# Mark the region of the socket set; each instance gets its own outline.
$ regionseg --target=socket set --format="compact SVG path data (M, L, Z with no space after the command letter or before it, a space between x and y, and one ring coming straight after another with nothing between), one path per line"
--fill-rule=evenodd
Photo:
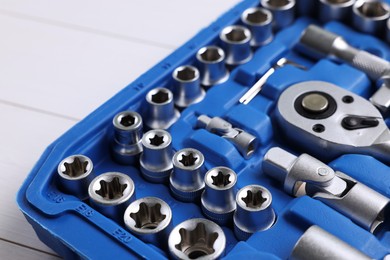
M17 200L22 211L35 230L39 238L64 258L101 259L112 257L119 259L236 259L241 257L258 259L390 259L390 40L390 1L367 0L244 0L115 96L49 146L20 189Z

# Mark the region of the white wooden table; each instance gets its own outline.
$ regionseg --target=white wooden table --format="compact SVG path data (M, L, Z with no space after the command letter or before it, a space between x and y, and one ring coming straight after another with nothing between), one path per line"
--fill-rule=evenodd
M46 147L59 136L141 74L158 62L240 0L172 0L168 1L156 0L71 0L63 1L41 0L0 0L0 169L0 259L49 259L58 258L54 252L38 240L32 228L23 217L15 202L16 193L27 175Z

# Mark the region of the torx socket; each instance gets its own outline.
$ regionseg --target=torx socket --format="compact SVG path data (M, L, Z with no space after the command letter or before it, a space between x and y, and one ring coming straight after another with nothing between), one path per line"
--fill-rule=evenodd
M155 88L148 92L146 96L147 108L147 115L145 119L145 124L151 129L168 129L172 124L176 122L180 115L179 110L175 109L174 105L173 94L169 89L165 88Z
M161 248L167 248L167 240L172 228L172 213L171 209L167 203L161 199L156 197L144 197L133 202L128 206L124 214L124 222L127 228L134 234L144 242L152 244Z
M237 180L237 176L235 172L229 168L220 166L221 167L216 167L208 171L205 176L205 189L201 197L201 204L203 213L210 219L221 225L225 225L229 224L232 220L233 214L236 208L235 197L235 187Z
M170 176L170 188L174 197L182 201L188 202L192 202L196 200L200 197L205 185L204 180L205 171L204 162L204 158L203 154L199 151L195 149L190 148L186 148L176 152L173 157L173 170Z
M159 129L157 130L151 130L144 134L143 139L142 137L143 152L140 158L140 166L141 172L144 178L150 182L159 183L163 183L167 182L171 173L173 168L172 159L173 155L172 144L172 140L171 136L168 132L164 130Z
M249 29L243 26L237 25L226 26L221 32L220 35L221 44L226 54L226 64L233 66L242 64L248 62L252 57L252 52L251 48L250 43L252 37L251 33Z
M267 44L272 41L273 37L272 26L273 17L271 12L265 8L253 7L254 8L249 8L244 11L241 17L241 21L250 29L252 36L251 42L251 46L256 47L262 46Z
M225 62L225 54L224 50L219 47L215 46L205 46L198 50L196 57L197 59L197 66L199 69L201 80L201 84L206 87L210 87L215 85L220 84L228 80L229 76L229 73L226 67Z
M142 117L136 112L132 111L126 111L118 113L113 119L114 133L114 139L112 143L112 156L115 161L121 164L129 165L138 162L140 153L142 152L142 146L141 142L143 125L142 121Z
M187 260L192 259L203 259L208 260L219 259L224 255L226 244L226 237L222 228L215 223L209 220L201 218L187 220L181 223L174 228L169 236L168 243L170 255L174 259L183 259Z
M319 0L319 11L318 16L321 22L325 23L333 20L342 21L346 21L350 18L352 11L352 7L354 4L356 0Z
M93 177L93 164L91 159L86 156L82 155L73 155L68 157L61 161L58 165L57 171L59 178L60 190L62 190L66 193L77 197L82 200L88 198L88 186Z
M186 66L181 66L175 69L172 74L173 80L173 86L174 102L177 107L181 108L185 108L193 104L200 102L205 97L205 92L200 85L200 74L197 68L189 65L184 65Z
M122 173L116 172L108 172L100 175L93 179L88 188L88 192L90 199L90 205L102 214L118 222L119 223L123 223L123 215L126 209L130 203L134 201L135 197L135 188L133 180L127 175Z
M272 207L272 196L268 189L259 185L248 185L239 190L236 197L237 208L234 214L233 221L234 219L234 230L236 237L240 240L246 240L255 232L267 230L275 223L276 215Z
M379 35L383 35L386 24L387 19L390 17L390 8L388 4L383 1L377 0L357 0L353 7L353 18L352 20L354 28L362 32L370 34Z
M295 18L295 8L296 4L295 0L260 0L261 6L271 11L273 15L273 26L275 30L279 30L284 28L290 25L294 22Z

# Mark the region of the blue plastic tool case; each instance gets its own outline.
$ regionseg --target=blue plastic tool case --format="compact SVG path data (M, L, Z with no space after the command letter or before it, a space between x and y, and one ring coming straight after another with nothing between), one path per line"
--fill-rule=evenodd
M321 80L336 84L368 99L376 89L364 73L345 64L336 63L328 59L314 60L302 55L294 49L303 30L311 23L317 23L315 19L303 16L298 18L293 24L277 33L271 43L256 50L251 61L234 68L227 82L210 88L203 102L191 106L183 111L180 118L168 131L172 134L174 151L191 146L203 152L207 169L217 166L228 166L238 174L238 189L250 184L259 184L268 188L273 195L273 206L278 219L273 227L266 231L253 234L247 241L237 242L231 227L222 227L228 239L224 256L227 260L242 257L253 259L284 259L288 257L295 243L309 226L317 225L371 257L379 260L390 253L390 228L385 228L378 234L372 234L355 224L348 218L317 200L306 196L294 198L284 192L281 184L266 176L261 169L263 155L273 146L281 146L298 155L303 151L298 147L292 147L277 136L277 128L272 119L276 101L283 90L295 83L310 80ZM136 183L136 197L154 196L164 199L172 209L174 226L189 218L204 217L198 204L180 202L172 197L166 185L149 183L143 179L136 167L117 164L110 157L109 144L112 133L112 119L119 111L134 110L143 115L146 92L156 87L171 87L171 74L176 67L186 64L194 64L196 51L205 45L218 44L218 35L225 26L239 23L241 13L247 8L258 5L258 0L244 0L162 61L125 88L90 115L76 125L48 147L29 175L18 193L17 201L21 209L41 240L64 258L74 258L103 259L113 257L120 259L144 258L151 259L164 259L170 256L155 246L144 243L120 225L102 215L74 196L61 192L55 178L58 163L64 158L73 154L85 154L93 160L95 176L108 171L116 171L128 174ZM335 169L342 171L384 195L390 197L390 168L372 157L354 154L347 154L327 163ZM195 129L196 119L201 114L223 117L236 126L249 132L259 139L259 148L249 160L245 160L230 142L203 129ZM321 26L343 36L351 45L390 60L390 46L375 37L358 33L346 25L336 22L330 22ZM308 67L306 71L290 66L279 69L268 80L261 92L247 105L240 104L238 100L270 66L282 57L286 57ZM385 121L390 124L389 117Z

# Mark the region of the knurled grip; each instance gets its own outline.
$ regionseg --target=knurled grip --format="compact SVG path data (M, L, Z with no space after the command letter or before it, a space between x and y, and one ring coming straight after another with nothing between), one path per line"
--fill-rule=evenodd
M390 63L387 61L379 57L365 51L358 51L356 55L354 57L351 62L351 65L360 70L366 73L370 78L374 80L378 80L388 73L390 73Z

